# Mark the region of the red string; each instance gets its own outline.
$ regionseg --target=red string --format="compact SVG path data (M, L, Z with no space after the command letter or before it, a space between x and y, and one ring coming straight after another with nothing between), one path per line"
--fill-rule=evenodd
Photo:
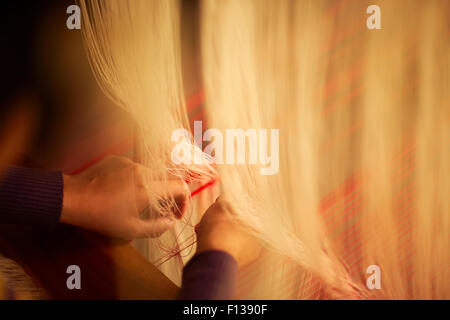
M207 188L214 185L215 184L217 180L215 179L214 179L210 181L204 185L203 185L197 189L195 191L191 192L190 196L193 197L201 192Z

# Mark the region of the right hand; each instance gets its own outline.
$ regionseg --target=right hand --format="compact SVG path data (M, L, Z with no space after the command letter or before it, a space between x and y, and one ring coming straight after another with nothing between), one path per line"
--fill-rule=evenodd
M64 175L64 193L63 208L60 221L104 234L129 240L147 237L158 237L167 230L173 227L176 218L181 218L186 210L189 193L181 179L171 180L167 184L159 181L151 181L147 184L144 177L150 173L150 169L126 158L113 156L106 158L77 175ZM163 195L165 191L169 191L174 195L177 206L173 207L173 213L168 217L142 219L140 215L149 205L147 188Z
M196 229L197 233L197 253L209 250L218 250L227 252L237 261L239 268L257 259L261 251L261 246L260 241L234 219L226 203L219 197L216 201L206 212L202 218Z

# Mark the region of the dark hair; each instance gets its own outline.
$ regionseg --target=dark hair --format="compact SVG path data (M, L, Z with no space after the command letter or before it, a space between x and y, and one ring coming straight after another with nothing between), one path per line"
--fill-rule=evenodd
M20 1L8 1L0 7L0 39L1 43L0 58L1 72L0 79L0 104L4 107L11 99L22 91L30 89L36 81L34 73L33 57L35 32L36 32L40 8L39 1Z
M0 40L1 44L0 53L0 127L2 126L7 114L11 111L15 101L19 96L26 94L38 100L38 104L34 107L39 118L39 132L35 132L34 143L39 146L50 133L48 129L58 116L58 107L52 99L51 94L45 87L46 78L39 69L37 63L38 36L42 36L42 26L56 11L61 16L65 16L65 9L69 4L74 4L75 0L9 0L1 2L0 11Z

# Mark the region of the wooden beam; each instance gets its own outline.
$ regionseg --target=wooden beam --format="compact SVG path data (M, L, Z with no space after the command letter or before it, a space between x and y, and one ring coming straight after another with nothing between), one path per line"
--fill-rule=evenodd
M29 226L0 226L0 252L19 263L30 275L47 293L51 299L175 299L179 288L138 252L130 243L111 238L70 226L61 225L52 230L44 230ZM71 265L78 265L81 270L81 289L68 290L66 283L67 279L70 275L66 273L67 267Z

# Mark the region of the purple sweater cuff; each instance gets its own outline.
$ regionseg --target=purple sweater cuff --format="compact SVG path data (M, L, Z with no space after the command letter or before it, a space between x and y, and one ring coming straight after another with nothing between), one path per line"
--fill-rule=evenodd
M182 287L179 295L179 299L194 300L218 300L233 299L235 289L238 267L237 263L233 257L224 251L212 250L206 251L194 256L185 267L183 272Z
M63 179L61 171L42 171L33 169L18 167L7 167L0 177L0 224L35 224L49 226L55 225L59 220L62 208L63 192Z

